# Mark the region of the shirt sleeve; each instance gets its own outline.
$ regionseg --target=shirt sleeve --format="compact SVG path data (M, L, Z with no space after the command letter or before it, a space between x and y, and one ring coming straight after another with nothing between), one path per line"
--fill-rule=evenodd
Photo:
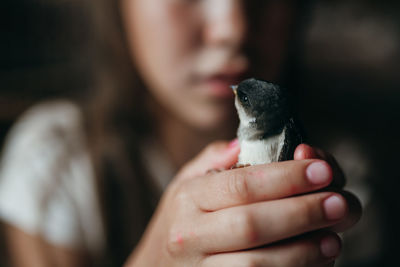
M53 104L51 105L43 105L30 110L12 129L6 141L0 166L0 219L28 233L41 236L50 243L76 248L86 247L90 250L99 250L103 243L101 219L90 161L87 152L84 148L81 135L78 130L77 118L78 114L76 108L66 104Z

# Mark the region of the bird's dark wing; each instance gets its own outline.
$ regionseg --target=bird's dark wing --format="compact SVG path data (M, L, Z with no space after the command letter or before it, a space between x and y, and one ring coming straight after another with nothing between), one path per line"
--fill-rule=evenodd
M297 146L303 142L303 136L302 131L301 131L299 126L295 123L295 121L292 117L285 126L286 127L284 144L280 153L278 161L282 161L291 160L293 159L294 152Z

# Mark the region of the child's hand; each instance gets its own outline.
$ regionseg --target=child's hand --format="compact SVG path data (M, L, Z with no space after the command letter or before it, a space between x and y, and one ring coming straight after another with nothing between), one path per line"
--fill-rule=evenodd
M319 230L339 225L345 228L353 224L360 216L358 200L351 195L339 193L316 191L328 186L339 174L325 161L307 156L295 155L296 160L249 167L210 174L206 174L209 169L227 168L235 163L239 151L238 144L216 143L205 149L199 156L184 167L165 193L153 218L139 245L128 261L127 266L219 266L322 266L330 263L338 256L340 249L340 240L336 233L326 230ZM313 150L306 147L305 151Z
M340 191L341 194L347 196L348 204L350 206L349 210L352 212L348 214L347 219L331 228L333 230L336 232L340 232L344 231L354 225L358 221L361 216L362 210L361 205L358 199L350 193L342 190L345 185L346 181L345 176L342 170L334 157L330 154L318 148L312 147L305 144L300 144L296 149L294 153L294 160L315 159L321 159L326 161L331 166L333 173L333 180L330 185L325 191Z

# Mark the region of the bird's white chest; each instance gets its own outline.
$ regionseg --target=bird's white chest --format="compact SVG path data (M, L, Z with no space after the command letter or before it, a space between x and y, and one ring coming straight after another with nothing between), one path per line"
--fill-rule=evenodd
M239 155L238 164L241 165L246 165L248 164L253 165L269 163L278 161L284 142L285 134L285 130L280 134L276 135L263 140L239 140L241 150Z

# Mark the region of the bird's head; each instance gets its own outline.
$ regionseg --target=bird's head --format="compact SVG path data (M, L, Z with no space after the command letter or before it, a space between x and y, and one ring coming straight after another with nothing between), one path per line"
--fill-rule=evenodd
M235 94L235 104L241 123L246 126L247 125L258 130L268 135L273 135L281 132L285 124L290 117L288 98L286 90L285 90L274 84L266 81L251 78L243 81L237 85L232 87Z

